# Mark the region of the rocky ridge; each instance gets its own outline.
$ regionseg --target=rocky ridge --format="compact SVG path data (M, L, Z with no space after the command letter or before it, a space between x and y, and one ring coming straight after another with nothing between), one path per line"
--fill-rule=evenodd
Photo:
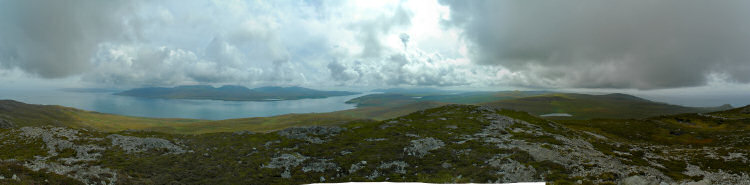
M25 167L34 170L45 170L70 177L87 184L135 184L148 182L157 184L228 183L261 184L297 184L319 182L371 181L411 181L473 183L498 183L544 181L555 183L600 184L748 184L750 177L746 168L717 168L718 163L748 164L748 151L740 147L720 146L671 145L631 142L613 139L611 135L572 129L557 123L519 112L498 110L487 107L451 105L422 111L398 118L379 122L354 122L338 127L325 127L319 126L292 128L269 133L254 133L250 132L176 136L144 133L103 133L81 129L57 127L28 127L0 130L0 148L24 147L23 154L0 155L2 160L22 162ZM150 165L141 169L133 160Z

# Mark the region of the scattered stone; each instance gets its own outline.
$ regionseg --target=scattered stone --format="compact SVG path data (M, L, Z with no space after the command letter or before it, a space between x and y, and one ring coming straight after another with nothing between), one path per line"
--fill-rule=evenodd
M637 175L633 176L631 176L626 178L622 180L620 184L623 185L649 185L651 184L649 181L642 177Z
M438 149L444 146L445 145L443 141L434 138L428 137L429 138L425 138L416 140L412 140L410 146L404 148L404 151L409 155L416 156L420 158L425 156L430 151Z
M409 133L405 134L405 136L410 137L419 138L420 136L416 134L412 134Z
M440 165L444 168L451 168L452 166L450 163L446 162L445 162Z
M358 163L352 164L348 172L351 174L354 173L359 170L365 167L367 163L366 161L361 161Z
M44 145L47 149L47 156L35 156L33 160L25 161L23 165L31 170L38 171L42 169L58 174L67 176L80 181L86 184L115 184L117 180L117 173L113 170L89 164L85 162L99 160L102 154L100 152L106 150L107 146L101 146L90 144L76 144L89 141L101 141L103 138L88 137L82 136L79 130L70 128L46 126L44 127L24 127L18 130L18 135L30 139L41 139ZM72 150L76 153L74 156L58 158L54 161L50 160L54 157L58 157L59 153L66 150Z
M377 168L380 169L394 169L394 172L402 174L406 174L406 172L405 168L410 166L406 162L402 161L390 161L392 162L385 163L381 163L381 165Z
M307 165L302 168L303 172L311 172L309 171L316 172L324 172L327 170L333 170L340 171L340 169L336 163L330 162L329 163L330 159L319 159L315 161L307 164Z
M540 181L540 179L535 179L536 170L531 166L527 166L520 163L516 161L511 159L505 158L500 154L485 162L491 166L498 169L497 174L501 174L503 175L499 182L527 182Z
M318 137L313 136L321 136L325 138L336 135L345 129L339 127L335 127L309 126L311 127L298 127L288 128L278 132L279 136L284 136L290 139L297 139L304 140L311 143L317 144L321 144L325 142L325 140Z
M159 138L142 138L130 136L126 136L115 134L105 137L111 139L111 141L113 146L118 146L128 153L144 152L155 149L166 150L168 154L181 154L186 152L182 147L178 146L167 140Z
M273 158L272 159L267 165L263 165L260 167L265 168L271 168L273 169L284 168L285 171L281 174L282 178L290 178L291 174L290 169L294 167L298 166L303 162L310 158L297 153L293 154L282 154L281 156Z
M446 128L451 129L455 129L459 128L455 125L448 125L446 126L444 127Z
M366 139L364 140L366 141L371 142L384 141L388 139L386 138L368 138Z
M376 170L370 175L364 177L370 180L373 180L379 177L380 176L380 172L377 170Z

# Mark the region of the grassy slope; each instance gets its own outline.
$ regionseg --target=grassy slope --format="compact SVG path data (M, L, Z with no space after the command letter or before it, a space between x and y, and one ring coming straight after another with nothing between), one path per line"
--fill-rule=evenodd
M89 128L109 132L113 132L132 129L137 130L149 130L169 133L194 134L220 132L230 132L244 130L262 132L281 129L295 126L316 125L333 125L340 124L355 120L368 119L383 120L408 114L420 110L441 106L444 103L424 102L396 106L380 107L366 107L327 113L291 114L277 116L246 118L212 121L211 120L148 118L117 115L87 111L61 106L35 105L9 100L2 100L0 104L0 118L11 121L18 127L47 125L66 126L77 128Z
M246 118L214 121L190 119L166 119L134 117L100 113L59 106L33 105L7 100L0 101L0 119L8 120L19 126L32 126L47 125L70 126L80 128L90 128L110 132L132 129L139 130L149 130L169 133L194 134L220 132L229 132L243 130L262 132L281 129L294 126L315 125L335 125L354 120L366 119L383 120L403 116L415 111L438 107L450 103L468 103L487 102L491 100L500 100L483 104L499 107L529 112L536 115L551 113L569 113L574 115L573 119L587 119L597 117L614 119L639 118L662 115L692 112L707 112L711 109L702 108L684 107L654 102L623 94L601 95L568 94L541 92L504 91L502 92L481 92L446 95L438 95L426 96L416 100L413 95L391 94L376 94L353 99L348 103L357 103L359 108L327 113L301 114L291 114L269 117Z
M526 165L531 165L539 170L556 166L548 161L536 161L523 151L499 149L475 140L467 141L458 136L475 134L488 125L473 118L471 106L446 106L409 114L396 119L380 122L355 121L340 125L348 130L322 144L307 144L302 140L285 138L275 133L266 133L247 135L237 135L225 133L204 134L191 136L141 132L124 132L119 134L147 137L157 137L183 141L193 152L179 156L167 155L158 152L128 155L119 150L106 150L101 161L102 166L126 172L121 182L125 184L166 184L171 182L203 184L252 184L256 183L277 184L295 184L318 182L321 176L336 177L338 170L328 170L321 172L301 173L303 165L292 167L292 179L283 179L278 176L284 169L259 168L281 153L296 154L328 160L340 165L342 171L347 171L351 165L361 161L368 161L367 168L358 171L347 179L329 179L333 182L346 181L371 181L363 177L377 170L384 174L373 181L415 181L445 183L453 181L464 182L484 182L495 179L492 169L483 163L498 154L503 154ZM700 114L683 114L642 119L628 119L566 120L557 122L569 128L597 133L622 143L656 143L682 147L689 145L699 148L703 146L721 146L748 147L750 143L735 145L726 144L731 141L742 142L741 136L750 128L750 113L742 111L748 107L707 114L725 118L713 117ZM436 138L446 142L441 150L431 151L426 158L415 158L402 152L413 138L407 134ZM546 120L519 111L501 110L496 113L529 122L551 132L562 135L568 132L555 132ZM747 171L747 164L727 165L724 160L687 161L714 169ZM413 165L407 168L409 175L400 175L391 169L377 169L384 161L404 161ZM687 177L677 176L685 170L685 160L676 162L658 161L667 168L659 170L678 173L669 177L678 179ZM547 181L575 182L581 178L568 176L568 172L562 169L546 176ZM599 143L592 143L600 151L613 155L612 151L629 151L629 148L607 144L609 140ZM8 151L31 154L42 146L16 148ZM551 143L560 142L553 138L546 139L528 136L527 141L541 143ZM633 163L643 162L634 150L631 159ZM363 141L367 138L386 138L386 142ZM441 165L447 160L454 168L446 169ZM398 121L397 125L382 127L387 123L394 120ZM518 133L511 133L516 137L527 137ZM727 156L726 151L719 151L720 156ZM228 122L237 121L242 122L247 120L224 120ZM341 154L340 151L349 151L351 154ZM452 124L456 129L445 129ZM468 149L468 154L459 153ZM463 178L455 179L460 174ZM34 154L25 157L32 158Z
M558 122L575 129L588 131L600 134L610 138L618 139L623 142L644 142L660 144L706 144L729 145L733 142L743 141L744 139L733 140L733 136L746 134L746 130L750 130L750 113L741 113L742 108L738 108L725 111L716 112L708 114L689 113L654 117L643 119L604 119L582 120L560 120ZM717 116L719 113L722 117Z
M633 96L622 94L594 95L567 93L557 93L551 94L520 98L503 100L482 104L500 108L513 109L528 112L537 115L552 113L567 113L573 115L572 119L611 118L617 119L640 118L645 118L655 116L685 113L693 113L717 111L717 109L694 107L687 107L655 102Z

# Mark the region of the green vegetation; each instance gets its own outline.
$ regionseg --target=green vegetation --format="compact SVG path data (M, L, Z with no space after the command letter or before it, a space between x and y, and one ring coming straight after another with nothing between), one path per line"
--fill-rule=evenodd
M501 100L482 104L483 105L506 109L510 109L528 112L535 115L540 115L552 113L564 113L571 114L573 117L551 117L561 119L589 119L598 118L617 119L646 118L656 116L686 113L701 113L724 110L731 108L726 106L710 108L698 107L687 107L656 102L629 95L623 94L591 95L570 93L555 93L535 96Z
M43 184L56 185L82 185L84 184L72 178L66 177L66 176L48 172L43 170L41 171L34 171L24 167L23 165L18 162L6 162L0 161L0 175L6 179L0 179L0 184L13 185ZM15 175L18 180L11 179Z
M166 120L162 123L157 119L123 117L68 109L67 115L74 121L86 117L92 120L115 122L119 119L149 123L144 125L174 124L167 127L149 127L143 131L117 131L113 134L145 138L162 138L181 146L188 152L173 155L162 149L152 149L137 153L127 153L120 147L109 147L105 150L97 150L102 155L94 161L74 163L99 166L117 171L117 184L298 184L318 182L378 181L411 182L415 181L438 183L454 182L461 183L511 182L520 179L542 180L555 184L616 184L628 176L660 173L676 182L687 182L700 180L706 176L690 176L685 173L691 164L712 172L750 173L747 162L732 160L733 165L727 166L723 156L746 152L750 145L743 138L747 138L750 120L742 117L745 113L736 109L708 114L682 114L641 119L548 120L525 112L505 109L497 110L467 105L446 105L430 102L408 104L417 111L381 121L355 119L362 114L336 112L332 113L289 115L265 118L251 118L215 121L195 120ZM33 161L48 155L43 139L25 139L19 130L0 129L0 147L11 150L0 155L1 160ZM12 173L22 174L22 182L38 183L40 179L55 179L65 183L66 177L16 167ZM440 143L433 149L426 149L423 156L415 155L406 150L415 145L415 141L429 138ZM70 141L77 145L111 146L109 139L79 139ZM58 155L47 158L52 161L78 157L77 151L68 148L57 151ZM78 130L78 138L105 138L110 134L91 130ZM625 165L656 169L651 171L620 172L617 165ZM310 127L278 130L282 128L308 125L336 125L342 129ZM610 161L621 161L613 166L604 166L605 171L596 171L604 164L594 163L596 159ZM31 110L50 108L45 106L20 104L15 106ZM711 157L700 151L712 147L720 149L711 150L719 157ZM591 170L591 175L574 176L578 170ZM260 133L233 133L238 130L254 130ZM586 149L587 144L570 144L584 141L590 143L592 152ZM24 117L15 116L13 120L23 121ZM341 120L342 115L348 115L350 120ZM565 158L569 155L591 156ZM48 116L59 118L57 113ZM578 154L564 152L583 152Z

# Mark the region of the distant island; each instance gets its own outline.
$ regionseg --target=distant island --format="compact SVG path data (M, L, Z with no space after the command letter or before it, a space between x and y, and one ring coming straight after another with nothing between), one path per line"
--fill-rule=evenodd
M242 86L227 85L216 88L209 85L191 85L189 86L179 86L171 88L163 87L150 87L133 89L115 94L116 95L150 98L179 99L205 99L214 100L237 101L269 101L290 100L320 98L324 98L336 96L342 96L360 94L356 92L340 91L322 91L300 87L278 87L274 86L262 87L250 89L246 87Z

